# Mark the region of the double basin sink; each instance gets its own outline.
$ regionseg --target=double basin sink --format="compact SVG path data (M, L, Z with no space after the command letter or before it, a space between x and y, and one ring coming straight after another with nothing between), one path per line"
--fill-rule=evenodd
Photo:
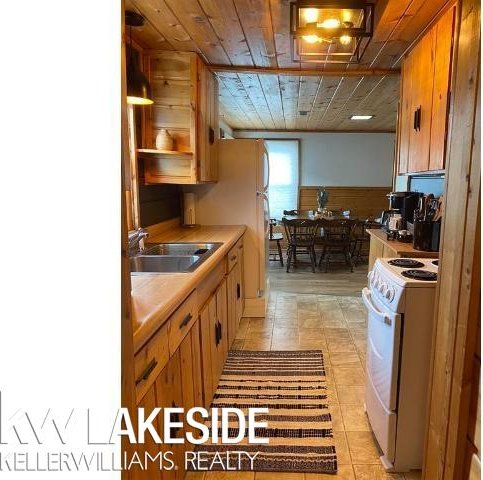
M189 273L194 271L222 245L222 243L161 243L157 244L147 244L144 251L138 255L130 258L130 270L132 274L167 273Z

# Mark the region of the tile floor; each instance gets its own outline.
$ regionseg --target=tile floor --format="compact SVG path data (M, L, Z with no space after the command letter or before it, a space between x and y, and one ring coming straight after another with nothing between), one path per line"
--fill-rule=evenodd
M420 480L420 471L407 474L387 474L380 464L379 453L363 408L364 374L366 347L366 314L360 297L293 293L293 284L290 291L271 290L267 318L243 318L233 348L268 350L321 349L324 355L329 389L329 396L339 468L337 475L293 473L233 472L213 472L189 474L186 478L193 480L370 480ZM304 290L303 281L300 285L300 291Z

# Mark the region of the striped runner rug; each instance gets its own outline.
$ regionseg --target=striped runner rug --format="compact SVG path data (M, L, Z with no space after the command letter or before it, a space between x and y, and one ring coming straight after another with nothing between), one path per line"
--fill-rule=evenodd
M255 436L269 438L269 444L249 445L246 438L241 443L234 445L202 445L201 449L210 455L221 454L227 451L246 451L252 456L259 452L253 463L253 471L304 472L336 473L337 469L335 446L333 439L331 417L329 412L323 355L321 351L249 351L235 350L229 352L221 378L211 407L236 407L246 412L249 407L265 407L269 409L268 415L257 415L256 421L267 421L267 428L258 428ZM238 466L240 470L251 470L251 463L244 454Z

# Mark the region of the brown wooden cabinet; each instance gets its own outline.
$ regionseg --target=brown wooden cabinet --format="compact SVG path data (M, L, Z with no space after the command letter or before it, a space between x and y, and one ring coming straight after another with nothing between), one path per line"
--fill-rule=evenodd
M196 127L198 150L197 158L198 178L199 182L212 182L218 180L218 153L217 142L219 138L218 105L218 83L216 78L205 65L199 57L198 60L198 96L197 123Z
M216 326L216 298L213 294L200 311L199 325L202 363L203 402L205 408L209 408L216 387L213 375L212 349L211 345L216 342L217 333Z
M234 337L243 309L243 284L242 280L243 240L240 239L225 258L218 264L201 284L186 298L169 318L136 354L135 359L137 405L145 408L147 416L156 407L181 407L186 410L198 406L210 407L229 349L229 331ZM181 480L184 476L184 455L186 444L165 444L157 445L148 437L146 444L138 447L138 454L147 451L153 456L158 452L172 451L178 470L164 470L160 472L155 468L148 477L157 480ZM153 425L163 438L163 417L159 414ZM134 471L133 480L144 478L145 471ZM180 438L186 434L181 428L175 435ZM184 420L180 414L180 421ZM227 275L228 265L230 269Z
M183 407L182 377L181 372L180 353L179 349L172 357L155 382L155 386L157 406L162 408L169 407ZM184 444L167 444L163 443L161 446L161 451L172 451L174 455L173 460L178 467L178 470L163 470L163 480L180 480L184 478ZM162 414L158 418L158 432L163 433ZM182 428L176 432L174 436L181 438L184 434Z
M451 8L441 19L435 26L436 32L434 75L432 102L431 135L431 146L429 164L429 170L435 170L444 169L446 137L448 122L449 99L451 70L452 70L452 56L453 36L455 16L454 8Z
M421 39L405 59L402 66L401 96L398 125L398 173L402 174L440 170L444 169L444 165L450 85L454 15L455 8L451 7Z
M235 330L234 334L236 335L244 310L244 272L243 268L244 262L244 253L243 242L240 242L238 247L239 251L238 258L238 262L235 267L236 271L235 275L236 283L236 321Z
M217 290L216 294L217 314L217 318L219 333L219 338L217 348L217 383L219 378L221 375L228 352L228 324L227 291L227 284L226 279L224 279Z
M432 29L425 35L411 53L413 57L411 77L411 91L410 112L410 122L409 145L408 172L414 172L425 171L429 169L429 160L431 128L432 85L433 81L435 36Z
M218 89L217 80L196 53L160 51L145 55L145 65L153 91L154 104L143 109L144 115L143 124L142 147L137 154L143 157L146 183L151 184L163 183L192 184L217 181L217 141L219 137L218 118ZM174 142L171 150L157 150L155 144L156 136L163 129L167 130Z
M209 299L200 312L200 332L202 357L203 387L203 403L207 409L210 405L220 377L221 375L228 350L228 333L227 280L223 279L216 291Z
M149 462L146 470L142 469L138 466L135 465L130 472L132 480L141 480L148 478L155 480L164 480L165 478L155 462ZM148 416L153 409L157 407L155 384L152 384L137 407L145 409L145 416ZM148 433L145 437L145 442L137 446L137 452L142 459L143 452L148 452L153 459L160 450L160 445L156 444L152 438ZM152 422L157 432L162 432L159 423L159 416Z
M227 279L228 314L228 346L231 347L236 335L241 318L242 317L244 304L243 303L244 294L243 289L243 243L239 242L236 246L237 253L236 263L232 267L228 274ZM228 266L230 266L230 256L228 259Z

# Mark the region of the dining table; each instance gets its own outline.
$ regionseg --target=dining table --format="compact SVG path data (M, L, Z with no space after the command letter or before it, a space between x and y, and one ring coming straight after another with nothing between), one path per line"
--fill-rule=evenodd
M346 216L347 215L334 214L330 216L323 216L320 214L314 214L312 210L307 212L302 212L296 215L283 215L282 219L284 218L288 220L297 219L303 219L320 220L324 219L325 220L358 220L358 218L350 215Z

